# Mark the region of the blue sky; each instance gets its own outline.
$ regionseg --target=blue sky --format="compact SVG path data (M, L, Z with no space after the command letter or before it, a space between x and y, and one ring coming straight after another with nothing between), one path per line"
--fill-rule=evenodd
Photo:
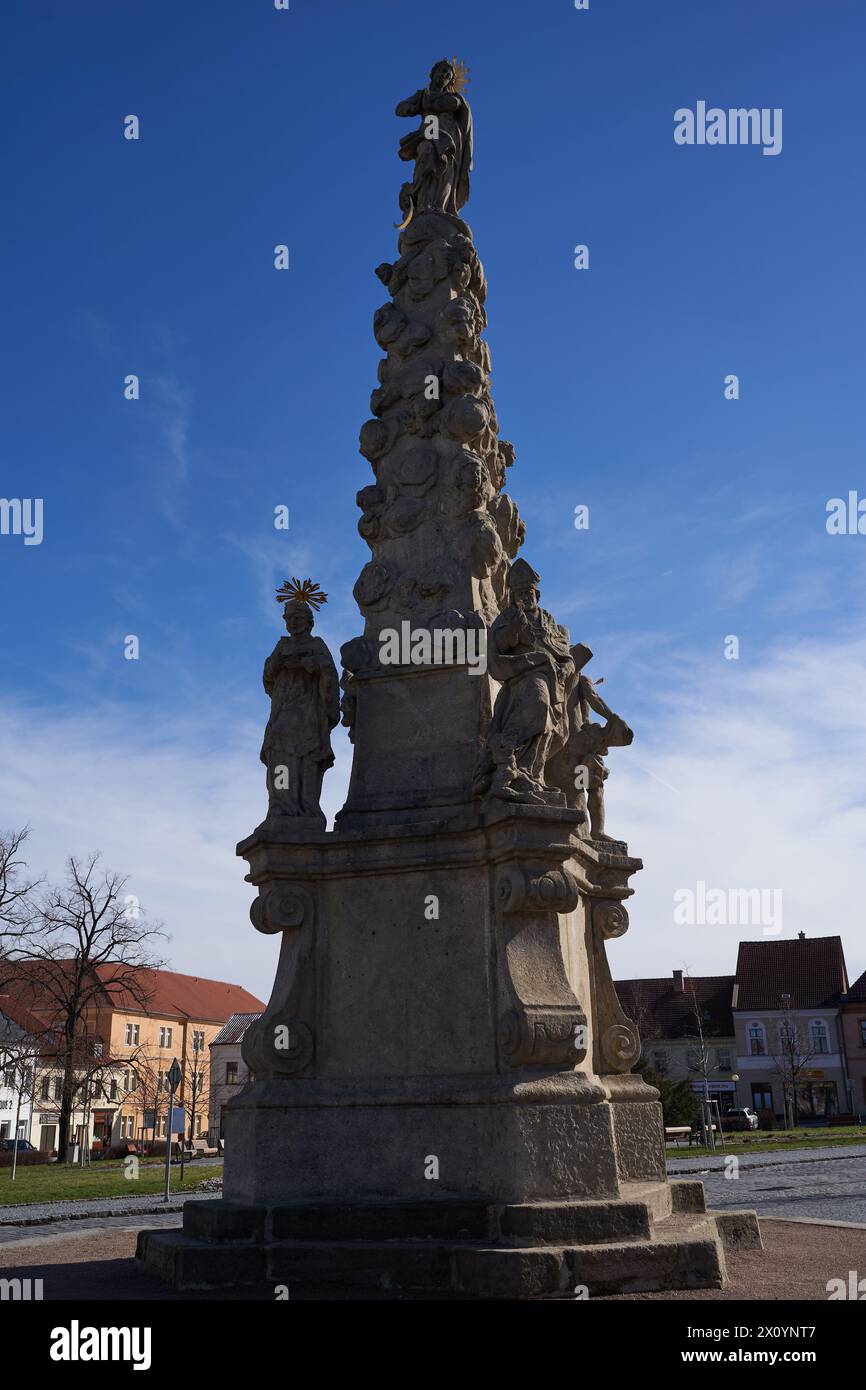
M620 974L731 971L741 931L672 926L671 892L699 881L785 890L785 934L842 932L852 975L866 967L862 904L865 838L863 705L865 536L828 537L826 500L866 489L862 239L864 220L862 70L866 17L860 0L733 0L721 7L686 0L513 3L293 0L287 13L265 0L148 5L12 3L8 16L6 290L2 496L44 498L44 543L0 536L0 822L32 824L34 867L56 873L65 852L100 847L173 934L173 964L268 990L275 949L247 926L248 891L232 847L261 817L261 663L280 630L273 585L288 574L312 574L332 597L318 629L334 650L361 627L350 589L369 552L356 531L355 492L372 479L356 448L379 358L370 323L385 294L372 269L394 255L403 123L392 112L440 56L456 54L469 64L477 150L466 214L488 276L493 389L502 430L518 450L509 485L529 528L523 553L542 573L544 603L594 650L608 700L637 728L635 748L612 755L608 821L645 860L628 937L614 947ZM783 108L783 149L676 146L673 111L697 104ZM331 810L341 804L350 750L342 740L327 794ZM273 246L288 243L292 269L274 271ZM123 377L140 375L141 400L123 400ZM140 141L123 140L123 117L140 117ZM590 270L573 269L575 244L590 246ZM140 637L140 661L122 658L127 633ZM290 531L273 530L276 505L290 507ZM590 506L590 530L573 528L575 505ZM726 374L740 376L740 400L724 400ZM726 635L740 637L740 661L723 659Z

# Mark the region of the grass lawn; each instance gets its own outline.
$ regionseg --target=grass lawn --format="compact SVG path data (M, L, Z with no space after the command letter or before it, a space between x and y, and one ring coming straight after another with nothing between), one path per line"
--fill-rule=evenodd
M15 1181L11 1181L11 1168L0 1170L0 1207L24 1203L98 1197L125 1197L161 1193L164 1187L164 1163L158 1160L140 1164L138 1180L130 1180L125 1177L121 1162L99 1161L86 1168L55 1164L18 1168ZM222 1175L222 1166L196 1160L185 1165L184 1183L181 1187L179 1164L173 1163L171 1170L171 1193L190 1192L204 1179Z
M765 1153L797 1149L866 1144L866 1126L840 1126L817 1129L775 1130L743 1132L735 1132L724 1136L724 1149L717 1137L716 1156L726 1153L733 1154ZM705 1156L714 1152L702 1145L691 1146L668 1144L667 1157Z

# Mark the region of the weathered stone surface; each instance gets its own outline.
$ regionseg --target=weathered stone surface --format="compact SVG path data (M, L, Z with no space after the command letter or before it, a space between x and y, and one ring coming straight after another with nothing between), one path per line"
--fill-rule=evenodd
M243 1286L262 1282L267 1274L264 1244L218 1243L194 1240L183 1231L167 1230L140 1231L137 1242L136 1259L151 1272L181 1290Z
M553 753L565 744L568 736L566 697L575 673L567 633L539 604L539 575L520 558L511 565L508 575L509 604L491 626L489 637L489 670L500 687L473 783L475 794L533 805L564 804L562 792L547 783L545 772Z
M275 1208L271 1214L271 1231L274 1240L343 1242L351 1240L376 1241L401 1240L489 1240L495 1235L497 1209L486 1203L443 1199L414 1202L309 1203Z
M537 1299L565 1294L568 1289L568 1267L562 1249L507 1249L481 1248L456 1251L454 1257L454 1287L456 1291L470 1293L477 1298L504 1299Z
M650 1211L660 1204L647 1188L644 1201L543 1203L507 1207L437 1200L424 1202L307 1203L271 1209L251 1207L265 1236L238 1242L238 1226L206 1219L204 1226L213 1236L222 1227L225 1239L195 1241L188 1232L144 1232L139 1242L139 1257L147 1267L183 1288L223 1288L235 1285L287 1284L291 1296L559 1300L664 1287L687 1288L718 1285L724 1281L724 1257L713 1218L690 1215L653 1224ZM218 1210L225 1203L201 1204Z
M188 1202L183 1209L183 1232L194 1240L214 1242L244 1241L262 1242L265 1235L265 1209L231 1203L226 1200Z
M515 1243L538 1244L580 1245L624 1239L647 1239L651 1234L652 1224L648 1207L644 1203L610 1200L604 1201L541 1203L515 1205L504 1208L498 1223L503 1237Z
M763 1249L763 1245L757 1213L751 1209L741 1211L714 1212L716 1224L724 1250Z
M268 1251L268 1274L276 1283L334 1285L351 1289L357 1295L368 1289L407 1293L415 1291L430 1293L446 1292L452 1285L451 1254L449 1247L429 1242L405 1243L390 1241L383 1244L365 1242L355 1246L348 1243L321 1244L300 1242L275 1246Z
M704 1213L706 1209L705 1193L703 1183L696 1180L673 1180L669 1183L672 1202L672 1209L675 1213L690 1212Z
M675 1237L659 1236L648 1241L586 1246L568 1252L567 1259L575 1285L586 1285L590 1295L637 1292L660 1288L681 1289L704 1287L722 1287L726 1278L723 1252L718 1238L713 1233L701 1234L678 1232Z
M610 748L631 745L634 733L619 715L613 712L599 694L593 681L582 668L592 658L592 652L583 644L578 644L570 650L577 671L567 698L567 736L561 748L553 751L547 771L548 782L562 791L567 804L587 813L589 837L596 841L619 843L606 834L605 801L605 783L609 774L604 759ZM591 718L592 711L605 719L604 725L595 723Z

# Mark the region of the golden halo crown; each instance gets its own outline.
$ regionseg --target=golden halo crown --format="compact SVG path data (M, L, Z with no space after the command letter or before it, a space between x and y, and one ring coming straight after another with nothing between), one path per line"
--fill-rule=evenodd
M327 594L321 591L320 586L309 578L302 581L296 578L285 580L276 593L276 601L282 603L293 601L305 603L315 610L327 601Z
M453 91L457 93L463 92L471 80L470 75L470 68L455 56L451 57L451 64L454 70L454 77L452 85Z

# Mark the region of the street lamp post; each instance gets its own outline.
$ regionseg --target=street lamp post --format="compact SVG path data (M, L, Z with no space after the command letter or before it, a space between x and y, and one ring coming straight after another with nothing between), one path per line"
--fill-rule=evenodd
M168 1073L169 1093L168 1114L166 1138L165 1175L164 1202L167 1203L169 1199L170 1189L171 1136L172 1132L174 1094L182 1079L180 1067L175 1057Z

